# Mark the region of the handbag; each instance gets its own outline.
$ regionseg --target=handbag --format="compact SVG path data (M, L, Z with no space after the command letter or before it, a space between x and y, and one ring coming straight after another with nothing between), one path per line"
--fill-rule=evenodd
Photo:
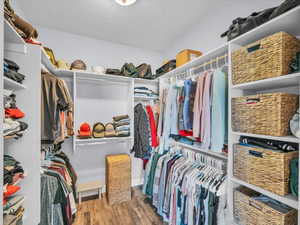
M274 11L276 7L267 9L264 10L259 12L255 12L253 13L249 16L245 18L243 18L239 17L232 21L232 24L227 31L222 34L221 35L222 38L227 36L228 41L229 41L243 34L268 21L271 15Z
M300 0L287 0L285 1L278 7L274 10L269 19L272 19L280 15L281 15L286 12L300 5Z
M138 76L139 78L148 79L153 79L152 71L151 69L151 65L149 65L144 63L140 65L136 68L138 72Z
M156 78L161 76L166 73L176 68L176 60L171 60L169 61L158 69L156 70L156 74L155 76Z

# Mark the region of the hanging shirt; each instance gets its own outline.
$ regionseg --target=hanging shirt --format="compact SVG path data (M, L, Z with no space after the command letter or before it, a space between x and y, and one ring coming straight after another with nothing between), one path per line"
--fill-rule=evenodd
M204 73L200 75L197 80L197 84L195 94L195 99L194 106L193 111L194 109L193 126L193 136L196 137L200 137L200 130L202 113L203 105L203 94L205 81L206 73Z
M184 83L184 96L183 111L184 129L187 130L191 130L193 126L193 110L195 91L195 82L194 82L191 80L186 80Z
M150 125L151 135L151 146L153 147L157 147L158 145L157 131L156 126L154 115L153 111L152 110L151 106L147 105L149 106L146 106L146 112L147 110Z
M211 127L211 150L217 152L222 152L223 147L227 139L228 119L227 121L228 109L228 105L227 101L228 95L227 76L220 68L214 72L213 78L214 77L212 84L212 105L211 122L212 120Z
M206 75L205 80L203 96L203 110L201 118L201 133L200 137L202 142L201 144L201 148L205 149L209 149L211 140L211 86L212 76L213 78L212 72L208 72Z

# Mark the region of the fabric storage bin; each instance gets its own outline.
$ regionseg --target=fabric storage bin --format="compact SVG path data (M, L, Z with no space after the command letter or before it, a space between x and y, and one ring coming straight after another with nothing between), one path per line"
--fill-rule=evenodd
M203 54L199 51L188 49L184 49L186 50L183 50L176 55L176 67L178 67L185 64L190 61L202 55Z
M298 106L298 95L282 93L271 93L267 94L261 94L249 96L242 97L232 98L232 127L233 131L237 132L241 132L257 134L261 134L275 136L286 136L290 133L289 126L289 122L297 110Z
M291 209L286 213L281 212L266 204L260 201L253 199L253 197L261 196L260 194L245 187L241 187L234 191L234 216L238 223L244 225L297 225L297 221L298 213L296 209Z
M238 144L234 144L234 176L250 184L252 184L279 195L283 196L290 193L289 183L290 179L290 164L291 160L298 157L298 151L288 152L283 152L266 149L254 146L247 146Z
M109 205L126 201L131 200L131 160L129 155L125 154L121 154L117 155L110 155L106 156L106 192Z
M292 60L300 50L300 44L299 40L295 37L285 32L279 32L248 45L237 50L232 53L232 82L234 85L273 77L276 77L288 74L290 70L289 66Z

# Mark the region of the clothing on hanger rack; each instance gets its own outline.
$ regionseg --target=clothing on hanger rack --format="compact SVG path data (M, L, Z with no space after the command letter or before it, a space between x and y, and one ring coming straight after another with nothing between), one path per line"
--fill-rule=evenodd
M145 160L149 159L151 152L155 148L159 145L157 134L157 125L159 108L152 106L148 104L144 105L141 103L139 103L135 106L134 111L134 145L131 151L135 153L135 157L140 158Z
M47 72L43 71L41 77L42 75L42 116L41 120L42 124L42 141L47 142L58 144L57 143L63 142L66 137L74 135L73 126L73 102L69 91L65 81Z
M75 201L76 197L76 187L77 175L70 162L68 157L62 152L58 153L54 153L50 147L51 146L44 146L43 151L44 153L41 164L42 165L41 170L41 225L50 225L54 224L59 225L70 225L73 223L75 216L77 210Z
M187 224L192 225L197 224L205 224L209 225L216 224L220 224L225 225L227 208L226 197L226 170L223 160L219 160L200 153L196 153L187 149L171 148L169 152L160 154L158 151L153 152L146 169L143 191L151 200L153 205L157 210L158 214L162 216L165 222L172 225L183 224Z
M163 118L167 118L163 122L163 133L160 133L162 142L160 148L161 153L170 148L170 137L183 143L196 145L203 149L209 149L218 152L222 152L227 143L227 117L228 105L227 103L228 89L227 68L226 63L227 55L223 55L204 64L191 69L189 73L182 73L171 78L169 87L165 90L167 94L163 111ZM202 72L198 69L203 67L207 69ZM205 67L210 64L209 68Z

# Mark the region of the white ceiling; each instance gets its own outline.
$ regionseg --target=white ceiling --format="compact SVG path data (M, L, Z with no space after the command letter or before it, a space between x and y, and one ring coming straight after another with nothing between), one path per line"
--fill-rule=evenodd
M116 4L114 0L31 0L18 0L22 10L28 20L32 23L40 26L99 39L105 40L152 50L161 51L163 50L186 30L190 29L193 25L197 23L209 13L213 12L212 8L229 8L233 5L241 2L249 4L248 0L137 0L137 3L129 7L123 7ZM257 2L262 0L251 0Z

